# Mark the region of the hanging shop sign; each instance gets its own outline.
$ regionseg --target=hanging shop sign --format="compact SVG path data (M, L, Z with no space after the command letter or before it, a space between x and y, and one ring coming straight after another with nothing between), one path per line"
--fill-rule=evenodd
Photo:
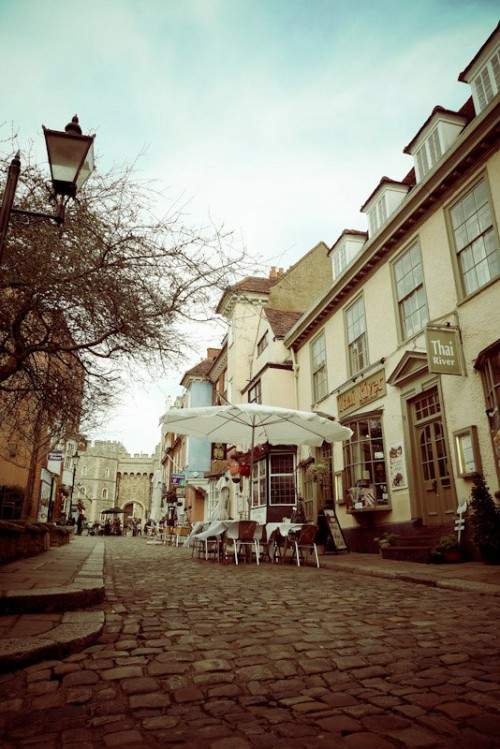
M338 415L339 419L355 411L359 408L385 395L386 391L385 370L380 370L361 381L337 396Z
M185 484L185 478L184 474L172 474L171 477L171 484L174 486L184 486Z
M430 373L456 375L461 376L463 372L462 362L463 358L462 345L460 337L460 332L458 328L430 326L426 328L426 346L428 361L428 368Z

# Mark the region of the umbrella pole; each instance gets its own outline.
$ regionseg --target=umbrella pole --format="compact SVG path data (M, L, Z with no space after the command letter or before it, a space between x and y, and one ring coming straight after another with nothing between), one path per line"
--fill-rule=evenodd
M251 518L252 496L253 492L253 476L254 454L253 455L254 447L254 443L255 421L255 416L252 420L251 445L250 462L249 492L248 493L248 519L249 521Z

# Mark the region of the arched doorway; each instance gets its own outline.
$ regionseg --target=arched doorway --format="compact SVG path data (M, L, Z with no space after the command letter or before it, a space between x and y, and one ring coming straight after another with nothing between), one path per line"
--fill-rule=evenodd
M145 516L145 509L142 503L136 501L132 501L127 503L123 506L124 516L124 521L134 518L137 520L143 520Z

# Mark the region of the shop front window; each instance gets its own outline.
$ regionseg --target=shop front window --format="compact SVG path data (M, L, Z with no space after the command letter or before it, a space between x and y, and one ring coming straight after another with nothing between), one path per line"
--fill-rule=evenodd
M479 355L475 364L475 368L480 372L483 384L485 403L485 412L488 420L493 446L494 453L496 456L497 471L500 478L500 468L499 464L500 458L500 339Z
M351 511L385 509L390 507L387 483L386 466L381 416L361 416L342 423L352 429L353 433L351 440L344 442L343 448L344 468L344 484Z

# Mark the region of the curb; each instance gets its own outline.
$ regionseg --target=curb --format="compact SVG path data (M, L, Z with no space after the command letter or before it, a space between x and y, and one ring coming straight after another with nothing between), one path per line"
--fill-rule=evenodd
M342 564L337 565L333 564L324 565L323 569L347 572L367 576L383 578L399 581L458 591L485 595L500 596L500 585L472 581L456 578L442 579L444 580L427 575L415 573L414 574L396 570L385 570L377 568L365 567L360 567L356 565Z
M0 591L0 615L7 615L42 612L70 611L79 608L85 608L103 602L105 593L103 573L104 561L104 543L100 543L93 548L75 577L71 585L55 587L8 590Z
M103 611L86 611L82 612L69 612L64 614L61 622L45 636L18 638L12 638L0 640L0 672L7 671L49 658L58 659L86 647L95 641L101 634L104 626L105 616Z

